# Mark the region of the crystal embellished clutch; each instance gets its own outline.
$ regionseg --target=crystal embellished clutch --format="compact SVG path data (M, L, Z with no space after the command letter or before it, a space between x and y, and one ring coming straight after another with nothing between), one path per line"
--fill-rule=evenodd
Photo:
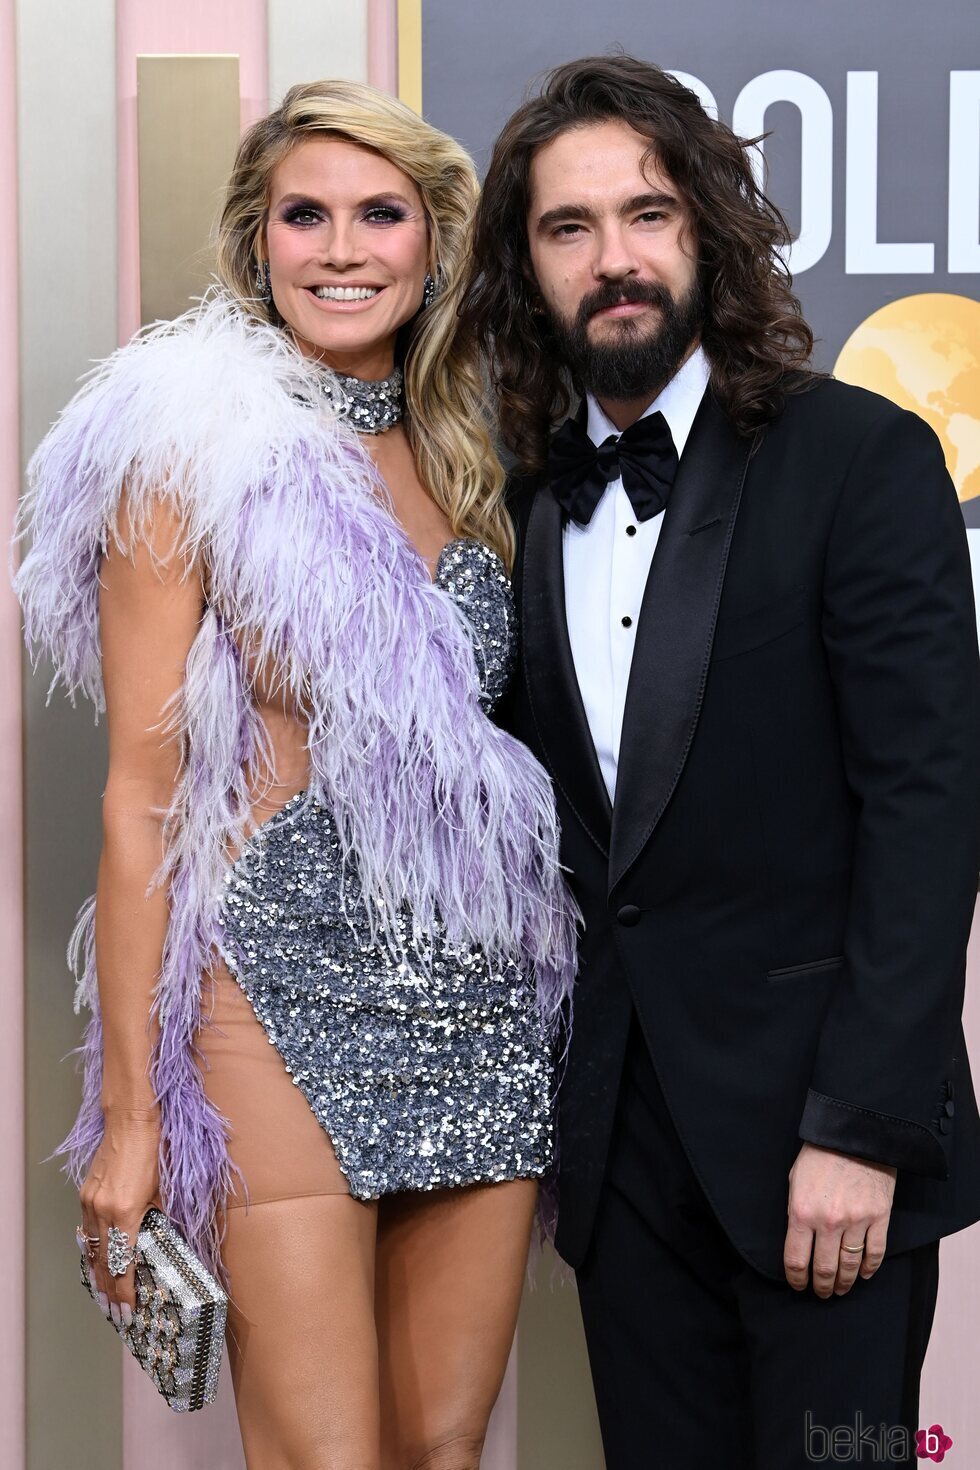
M118 1334L174 1412L194 1411L215 1400L227 1312L227 1295L165 1214L153 1207L146 1212L137 1237L135 1265L136 1306L130 1327L116 1327ZM85 1255L81 1256L81 1280L91 1296L95 1297Z

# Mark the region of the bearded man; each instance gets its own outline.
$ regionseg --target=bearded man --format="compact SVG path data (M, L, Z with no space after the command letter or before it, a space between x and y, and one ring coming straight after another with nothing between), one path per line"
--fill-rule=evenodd
M810 369L811 340L782 261L788 229L752 174L751 145L705 114L694 94L653 65L620 55L561 65L506 126L494 149L482 197L465 319L486 348L505 442L520 464L512 485L523 653L506 720L550 768L557 788L566 862L586 921L560 1108L558 1251L576 1270L608 1470L640 1470L667 1443L687 1470L782 1470L840 1453L844 1436L875 1434L888 1464L914 1463L918 1384L937 1292L937 1239L980 1218L980 1130L961 1024L966 951L980 864L980 683L970 567L962 518L936 436L916 415Z

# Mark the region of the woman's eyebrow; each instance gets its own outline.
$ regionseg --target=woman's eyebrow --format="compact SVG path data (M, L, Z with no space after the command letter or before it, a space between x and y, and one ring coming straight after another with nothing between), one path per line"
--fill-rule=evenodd
M396 191L383 191L361 201L361 207L368 207L375 205L398 203L408 208L412 207L411 201Z
M276 207L293 207L298 205L321 209L329 208L326 203L312 194L294 193L287 193L277 201ZM357 202L355 208L364 208L384 204L399 203L410 209L410 201L396 191L382 191Z
M310 194L288 193L276 201L277 207L300 205L308 206L320 209L324 207L322 202Z

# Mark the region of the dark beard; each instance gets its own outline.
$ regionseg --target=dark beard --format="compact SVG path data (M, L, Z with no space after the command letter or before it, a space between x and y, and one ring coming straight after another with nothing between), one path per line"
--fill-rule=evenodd
M676 300L665 285L628 280L606 283L582 300L572 323L549 313L557 348L579 387L597 398L612 401L629 401L658 393L674 376L703 326L703 295L696 279L685 297ZM624 302L650 302L660 309L660 322L652 329L626 318L617 325L617 340L597 344L588 337L588 326L596 311Z

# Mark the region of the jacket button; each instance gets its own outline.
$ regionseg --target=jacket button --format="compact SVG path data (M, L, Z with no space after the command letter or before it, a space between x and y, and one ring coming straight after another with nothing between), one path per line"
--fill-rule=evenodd
M954 1102L951 1100L947 1100L944 1106L944 1111L947 1117L953 1117L955 1111Z
M950 1131L951 1127L948 1117L941 1115L938 1122L939 1130L943 1135L947 1135Z
M618 922L625 927L632 927L639 923L641 912L637 906L630 904L625 904L619 910L617 916Z

